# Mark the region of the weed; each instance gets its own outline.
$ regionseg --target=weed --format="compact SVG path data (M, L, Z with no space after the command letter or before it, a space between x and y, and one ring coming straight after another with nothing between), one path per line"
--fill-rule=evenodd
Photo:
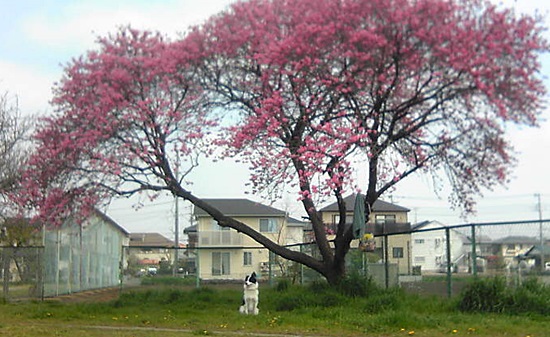
M550 314L550 288L535 279L529 279L521 285L515 288L506 287L505 280L499 277L489 279L478 279L469 284L462 293L458 305L459 309L466 312L504 312L512 314L531 314L546 315Z

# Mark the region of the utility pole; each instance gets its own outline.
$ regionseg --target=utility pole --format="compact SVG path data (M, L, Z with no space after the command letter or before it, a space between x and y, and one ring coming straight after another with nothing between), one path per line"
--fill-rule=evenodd
M179 244L179 197L174 194L175 202L175 220L174 225L175 229L174 248L173 274L174 278L177 274L178 266ZM176 152L177 159L175 175L176 181L180 182L179 181L179 167L180 165L179 154L180 153Z
M541 197L540 193L536 193L535 196L537 199L537 204L539 220L539 225L540 247L540 254L541 272L542 274L545 270L545 266L544 245L543 227L542 218L542 212Z
M175 228L174 249L174 253L173 272L173 276L177 275L178 264L179 246L179 199L176 195L175 198L175 222L174 224Z

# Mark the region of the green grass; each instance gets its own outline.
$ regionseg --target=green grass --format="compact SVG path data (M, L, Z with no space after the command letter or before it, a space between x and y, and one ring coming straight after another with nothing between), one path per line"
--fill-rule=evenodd
M209 335L218 336L232 336L262 334L329 336L428 336L432 337L449 336L546 336L550 330L550 323L547 316L526 312L521 314L466 312L458 310L459 298L452 300L436 297L423 297L407 294L398 289L380 290L370 284L352 280L338 290L331 289L322 283L317 283L307 287L289 286L269 288L266 284L261 286L260 299L260 314L256 316L245 316L238 313L241 297L241 290L205 288L187 290L174 286L161 286L124 292L117 300L106 303L78 303L42 302L8 303L0 304L0 335L17 337L82 336L160 337Z

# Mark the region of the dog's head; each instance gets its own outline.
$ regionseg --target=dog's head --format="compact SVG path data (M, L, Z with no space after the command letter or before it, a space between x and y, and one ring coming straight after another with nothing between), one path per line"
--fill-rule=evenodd
M246 276L245 279L245 283L244 281L245 286L248 286L257 285L256 273L254 272L251 274Z

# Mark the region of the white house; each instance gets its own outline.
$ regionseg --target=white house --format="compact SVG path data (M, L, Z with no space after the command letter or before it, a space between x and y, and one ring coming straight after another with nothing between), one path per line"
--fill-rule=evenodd
M420 266L422 271L433 272L445 272L447 264L447 240L446 236L445 225L437 221L424 221L413 226L411 238L412 262L414 266ZM451 263L453 267L453 271L467 270L469 252L467 247L468 238L463 234L454 229L449 229Z

